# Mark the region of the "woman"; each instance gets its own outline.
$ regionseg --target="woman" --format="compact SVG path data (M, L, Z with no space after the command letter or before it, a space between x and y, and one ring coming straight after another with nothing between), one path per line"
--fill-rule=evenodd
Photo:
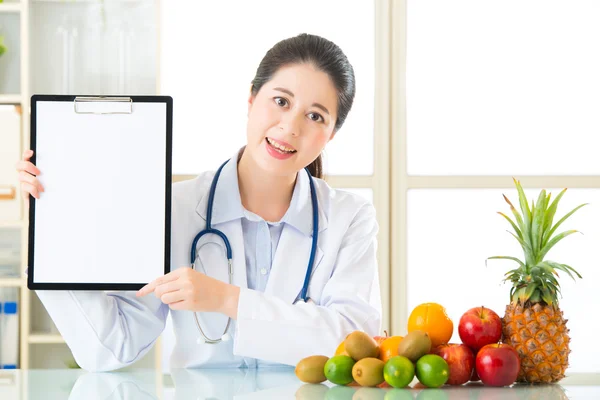
M216 172L205 172L193 180L173 184L171 262L172 272L157 279L136 292L66 291L37 291L38 295L82 368L95 371L113 370L133 363L147 352L164 329L167 314L171 312L177 341L171 359L171 368L200 367L252 367L276 364L294 365L304 357L316 354L331 355L347 334L354 330L362 330L373 336L380 332L381 310L376 251L377 223L373 206L359 196L330 188L322 178L321 152L342 126L350 110L355 92L354 71L344 53L333 43L318 36L303 34L280 42L265 55L257 70L248 100L247 145L222 166L214 194L212 227L221 230L229 239L233 253L233 281L229 283L229 268L221 239L215 235L204 235L196 244L195 269L189 266L190 248L198 232L206 228L208 198ZM17 165L23 191L42 201L44 189L35 176L41 172L29 161L34 152L28 151ZM302 292L313 242L313 216L318 222L315 255L306 297ZM316 195L318 214L313 214L312 189Z

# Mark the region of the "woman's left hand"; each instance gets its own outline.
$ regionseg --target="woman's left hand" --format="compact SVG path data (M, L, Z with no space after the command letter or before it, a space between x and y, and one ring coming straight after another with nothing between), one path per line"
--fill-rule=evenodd
M189 267L182 267L156 279L139 290L135 296L144 296L153 292L163 303L168 305L173 310L186 310L198 312L220 312L232 318L237 318L237 313L239 294L239 287L225 283L201 273Z

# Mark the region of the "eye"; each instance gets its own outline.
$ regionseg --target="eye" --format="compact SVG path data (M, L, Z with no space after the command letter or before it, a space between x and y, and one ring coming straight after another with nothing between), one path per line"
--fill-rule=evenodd
M309 117L312 121L319 122L324 122L324 119L320 114L316 113L311 113L310 112Z
M277 105L281 107L284 107L289 104L288 103L287 99L286 99L282 97L275 97L274 100Z

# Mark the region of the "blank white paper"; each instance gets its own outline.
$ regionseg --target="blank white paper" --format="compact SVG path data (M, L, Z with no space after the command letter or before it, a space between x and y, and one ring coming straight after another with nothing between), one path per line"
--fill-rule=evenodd
M38 177L45 189L35 204L34 267L33 283L146 283L164 274L165 230L165 192L167 140L166 129L167 105L163 103L133 103L133 112L129 114L77 114L71 101L38 101L36 119L36 164L42 173Z

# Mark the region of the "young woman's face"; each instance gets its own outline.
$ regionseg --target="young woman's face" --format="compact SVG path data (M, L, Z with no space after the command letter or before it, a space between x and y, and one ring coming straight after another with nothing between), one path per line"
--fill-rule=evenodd
M256 96L250 96L249 101L246 150L259 166L270 173L283 176L295 173L308 165L317 158L327 143L334 135L334 128L337 118L337 92L328 75L309 64L294 64L280 68L270 81L264 84Z

